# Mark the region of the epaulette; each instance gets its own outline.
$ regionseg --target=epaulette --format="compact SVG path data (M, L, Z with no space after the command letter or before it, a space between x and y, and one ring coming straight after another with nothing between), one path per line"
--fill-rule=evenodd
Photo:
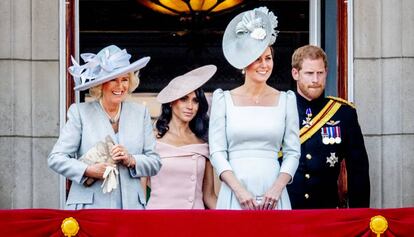
M353 103L339 97L329 96L326 97L329 99L331 99L335 101L339 102L343 104L348 105L353 108L356 109L356 107Z

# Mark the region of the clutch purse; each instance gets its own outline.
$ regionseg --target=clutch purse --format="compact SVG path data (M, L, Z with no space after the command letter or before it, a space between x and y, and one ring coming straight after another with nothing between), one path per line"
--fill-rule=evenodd
M109 163L114 166L107 166L103 176L104 181L101 186L103 189L103 193L107 193L112 191L113 189L117 188L117 177L119 173L115 163L110 154L111 149L115 144L111 137L107 135L104 141L100 141L78 159L88 165L91 165L99 163ZM87 187L92 185L96 180L92 178L88 177L84 184Z

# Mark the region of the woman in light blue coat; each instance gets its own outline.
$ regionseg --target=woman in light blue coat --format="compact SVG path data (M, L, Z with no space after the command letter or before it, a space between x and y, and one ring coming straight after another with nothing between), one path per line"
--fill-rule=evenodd
M125 50L121 50L117 46L111 45L101 50L97 55L91 54L81 54L86 64L80 65L72 59L74 66L70 67L69 72L75 77L75 90L81 90L90 89L90 94L97 99L91 102L79 103L71 105L68 111L67 122L61 131L59 138L48 158L48 164L51 169L72 181L69 193L66 202L65 209L108 208L131 209L145 209L146 199L140 184L140 177L156 175L161 166L160 158L154 151L155 143L150 116L147 108L141 105L125 101L126 97L138 86L138 79L134 72L146 66L150 58L146 57L132 63L128 62L131 56ZM87 163L78 159L106 139L109 134L115 144L108 148L110 159L103 162ZM111 189L105 189L104 179L108 173L112 173ZM92 180L96 182L88 182Z

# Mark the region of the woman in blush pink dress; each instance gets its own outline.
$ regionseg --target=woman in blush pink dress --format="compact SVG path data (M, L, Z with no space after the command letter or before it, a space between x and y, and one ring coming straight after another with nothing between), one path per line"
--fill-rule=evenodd
M214 191L214 182L213 169L209 161L209 150L207 141L208 127L208 104L203 91L200 87L212 77L216 71L216 66L212 65L208 65L193 70L175 78L158 94L157 99L162 105L162 111L160 116L156 123L156 134L157 138L156 147L156 152L161 156L162 168L158 174L148 179L146 184L151 188L150 198L146 209L215 209L217 197Z

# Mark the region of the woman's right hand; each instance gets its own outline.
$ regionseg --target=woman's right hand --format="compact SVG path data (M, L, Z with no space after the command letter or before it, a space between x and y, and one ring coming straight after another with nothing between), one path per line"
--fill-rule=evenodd
M236 197L238 200L242 209L247 210L259 210L259 206L254 197L251 193L244 188L240 188L240 190L236 191L235 192Z
M242 209L247 210L259 210L259 206L254 197L239 181L231 170L227 170L223 172L222 172L220 176L221 180L223 181L231 188L235 195Z
M98 164L89 165L85 171L85 176L97 179L103 179L103 175L106 169L106 167L112 165L108 163L96 163Z

